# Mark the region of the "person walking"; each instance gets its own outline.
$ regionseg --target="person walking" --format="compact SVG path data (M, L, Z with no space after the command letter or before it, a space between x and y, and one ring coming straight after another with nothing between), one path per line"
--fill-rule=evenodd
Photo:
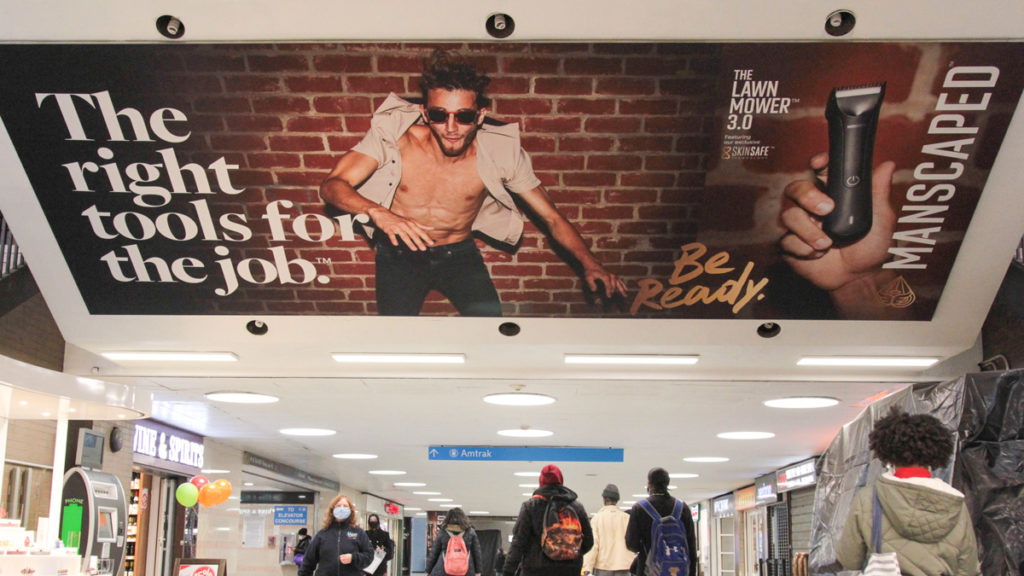
M298 576L362 576L362 569L370 564L373 558L373 548L367 535L358 525L358 514L352 502L344 495L338 495L331 502L327 509L320 529L307 546L303 561L298 570Z
M602 492L603 506L591 520L594 542L593 548L584 556L583 575L595 574L593 576L627 576L635 555L626 548L625 535L630 516L617 506L620 496L618 488L615 484L608 484Z
M513 530L513 538L503 569L504 576L515 576L518 571L521 576L580 576L583 563L583 557L593 546L593 533L586 510L577 499L577 494L563 484L562 471L556 465L547 465L542 469L539 479L539 488L535 490L531 498L523 503Z
M899 569L904 576L978 576L980 569L976 538L963 493L931 475L930 469L945 468L954 451L954 433L935 417L928 414L911 415L894 408L888 415L877 421L869 435L869 447L874 456L890 467L891 471L883 473L872 486L858 489L836 550L837 558L845 569L861 570L872 552L895 553ZM876 505L879 509L881 550L874 550L872 534Z
M637 576L660 576L647 573L647 559L651 551L652 527L655 521L655 517L662 518L674 515L678 505L682 509L678 517L685 534L686 551L689 558L687 575L696 576L695 545L695 534L692 516L686 503L670 495L668 489L670 478L669 474L665 469L658 467L651 469L648 473L647 491L649 495L645 500L635 503L631 510L625 538L627 549L638 553L631 572Z
M482 560L482 553L478 537L468 517L460 506L449 510L434 541L426 566L426 571L429 576L463 576L470 575L481 576Z
M367 528L366 533L376 553L384 552L383 558L372 574L372 576L384 576L387 572L387 562L393 558L394 552L394 542L390 537L388 533L382 529L379 514L372 513L367 516Z

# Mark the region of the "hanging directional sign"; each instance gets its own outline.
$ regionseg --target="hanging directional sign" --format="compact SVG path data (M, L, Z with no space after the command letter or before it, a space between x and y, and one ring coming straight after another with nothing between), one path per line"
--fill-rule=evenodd
M623 448L543 447L496 446L428 446L428 460L491 461L518 461L607 462L623 462Z

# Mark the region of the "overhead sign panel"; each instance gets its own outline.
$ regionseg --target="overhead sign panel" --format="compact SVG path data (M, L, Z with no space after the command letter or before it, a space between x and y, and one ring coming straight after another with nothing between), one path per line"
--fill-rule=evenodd
M476 66L493 74L492 106L480 131L519 145L516 173L504 165L487 190L471 187L457 196L476 199L458 231L491 236L481 254L506 316L928 321L932 318L1014 115L1024 82L1020 42L629 43L520 44L514 53L487 44L462 46ZM92 315L375 315L375 244L368 215L343 212L324 202L316 191L340 159L386 118L404 118L402 131L428 130L413 101L422 71L414 63L447 44L61 44L0 46L0 112L0 170L6 176L0 207L17 239L44 233L29 262L40 279L71 277ZM587 297L570 251L555 251L532 226L519 242L520 214L509 192L535 180L551 187L544 193L596 247L605 266L624 280L628 296L609 303ZM386 200L369 189L413 167L382 165L358 192L410 218L401 188ZM450 301L427 303L426 315L457 315ZM524 127L521 140L493 130L514 130ZM441 224L418 212L426 226Z
M428 446L428 460L492 461L551 461L574 462L623 462L623 449L619 448L544 447L488 446Z

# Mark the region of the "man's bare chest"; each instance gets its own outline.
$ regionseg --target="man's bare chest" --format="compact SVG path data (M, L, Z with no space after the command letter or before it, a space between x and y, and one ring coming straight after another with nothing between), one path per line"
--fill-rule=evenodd
M485 186L477 168L475 158L467 158L455 163L440 163L415 149L407 148L401 151L402 159L402 170L399 193L405 196L457 199L462 202L473 202L484 194Z

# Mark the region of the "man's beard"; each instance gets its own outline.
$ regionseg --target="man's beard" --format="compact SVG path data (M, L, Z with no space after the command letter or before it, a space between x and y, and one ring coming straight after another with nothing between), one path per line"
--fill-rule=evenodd
M469 148L475 139L478 128L475 128L466 135L463 139L463 145L456 149L452 149L448 148L449 143L441 133L431 127L431 132L439 146L443 154L448 157L458 157L463 155Z

